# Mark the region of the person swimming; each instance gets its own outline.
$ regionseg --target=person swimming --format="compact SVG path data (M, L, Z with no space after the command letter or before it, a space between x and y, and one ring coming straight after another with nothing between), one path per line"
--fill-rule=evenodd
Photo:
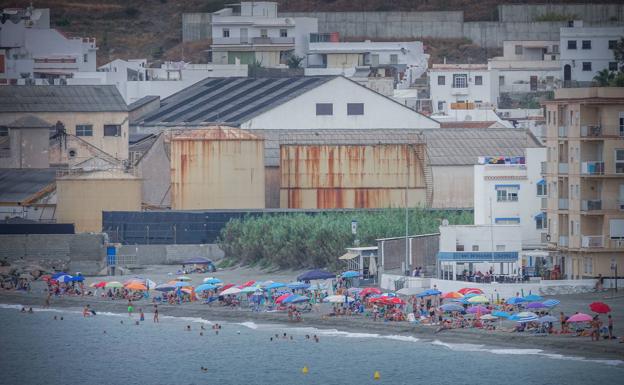
M199 335L202 336L203 336L203 332L200 332Z
M189 325L187 325L186 328L187 331L191 331L191 326Z
M20 312L25 313L26 312L26 308L24 307L23 306Z
M33 308L31 307L29 307L28 313L34 313Z

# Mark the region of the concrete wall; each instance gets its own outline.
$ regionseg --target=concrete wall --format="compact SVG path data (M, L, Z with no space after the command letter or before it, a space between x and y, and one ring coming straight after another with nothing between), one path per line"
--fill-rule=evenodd
M530 22L535 21L541 16L552 14L564 16L575 16L575 19L579 19L588 22L607 22L616 20L621 22L624 21L624 5L620 4L615 4L618 1L614 0L614 4L594 4L590 1L584 4L507 4L498 6L498 13L500 22Z
M28 235L0 235L0 259L6 259L10 262L22 259L47 268L63 269L70 273L79 271L85 274L96 274L105 267L106 249L105 243L107 239L106 234L30 234Z
M410 257L408 269L412 270L416 267L422 267L424 275L430 276L435 273L436 259L439 248L439 234L428 235L409 237L408 244L409 253ZM383 239L377 240L379 262L383 264L383 271L396 270L400 270L404 267L405 257L405 238L399 238Z
M183 24L182 32L183 42L200 40L212 38L212 30L211 23L212 15L209 13L184 13L182 16L182 26Z
M14 128L9 128L9 157L0 157L0 168L49 168L49 156L48 152L49 146L49 128L24 128L20 129Z
M118 250L118 255L137 256L137 263L142 266L146 265L163 264L178 264L187 259L194 257L202 257L210 259L214 261L221 259L224 255L223 251L215 244L198 244L194 245L127 245L121 246Z
M473 165L458 165L456 166L432 166L434 192L432 208L471 208L474 206L473 199Z
M171 206L170 188L171 184L171 170L170 161L165 148L165 133L161 133L152 146L143 156L137 165L139 174L143 181L141 185L142 191L142 203L155 206Z

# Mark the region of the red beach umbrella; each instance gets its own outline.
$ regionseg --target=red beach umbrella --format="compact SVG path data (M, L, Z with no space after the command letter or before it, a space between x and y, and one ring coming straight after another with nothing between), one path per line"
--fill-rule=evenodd
M223 291L235 286L234 284L227 284L223 286L220 289L220 291Z
M461 293L457 292L446 292L448 293L444 293L442 296L443 299L457 299L462 298L465 296Z
M106 286L107 282L103 281L97 283L92 287L98 288L102 288Z
M275 301L275 303L280 303L284 300L292 295L293 294L287 293L279 296Z
M379 288L370 287L368 288L366 288L361 291L360 291L359 295L362 297L373 294L381 294L381 290L377 289Z
M590 310L596 313L606 314L607 313L611 312L611 308L606 304L602 302L594 302L589 305Z
M387 304L396 305L403 305L407 303L398 297L387 297L383 302Z
M243 284L241 288L249 287L250 286L254 285L256 281L252 280L250 281L248 281Z
M481 289L475 288L463 288L457 291L459 293L465 296L465 295L470 294L483 294L483 292Z

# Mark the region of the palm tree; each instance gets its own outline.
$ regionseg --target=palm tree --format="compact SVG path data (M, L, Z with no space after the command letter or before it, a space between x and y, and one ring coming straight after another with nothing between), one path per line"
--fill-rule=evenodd
M601 87L608 87L615 77L614 73L605 68L597 73L593 80L597 85Z

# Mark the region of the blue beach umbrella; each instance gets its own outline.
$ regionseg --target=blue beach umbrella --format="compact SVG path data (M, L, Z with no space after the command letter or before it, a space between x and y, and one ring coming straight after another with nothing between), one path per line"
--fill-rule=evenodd
M531 294L524 297L523 298L525 301L530 302L538 302L543 300L543 298L541 296L533 294Z
M266 287L266 288L270 290L280 288L286 287L287 285L283 283L277 282L275 282Z
M285 285L290 289L296 290L301 289L306 289L310 287L310 286L311 285L300 282L292 282Z
M360 273L355 271L347 271L341 274L342 278L347 278L347 279L359 277L360 275Z
M72 276L68 275L61 275L56 278L57 281L60 282L64 283L71 282L73 278Z
M62 276L66 275L70 275L65 272L60 272L56 273L52 275L52 279L56 279L55 280Z
M215 290L217 287L217 286L210 284L203 284L196 287L195 291L198 292L211 290Z
M297 278L298 281L306 281L324 279L328 279L335 278L336 276L337 275L324 270L320 270L316 269L317 270L311 270L300 275Z
M560 304L560 301L555 299L550 299L543 302L543 305L549 308L555 307L556 306Z
M309 298L304 296L298 295L292 295L282 301L283 304L288 303L299 303L308 302L309 300Z
M539 318L535 313L531 312L521 312L519 313L513 314L509 319L514 321L521 322L526 322L535 321L539 319Z
M447 304L440 306L441 307L439 308L445 312L455 312L453 311L461 312L465 311L464 307L463 306L451 303Z
M188 282L179 281L181 282L175 282L175 287L179 288L183 287L187 287L192 286L192 284Z
M154 289L154 290L163 292L172 291L176 289L177 288L173 285L166 283L162 283L164 284L157 285Z
M501 318L506 318L506 319L511 317L511 316L508 312L502 311L497 311L499 310L491 312L491 315Z
M203 280L204 283L209 284L215 284L222 283L222 281L220 279L212 277L211 277Z
M82 276L73 276L71 279L72 282L82 282L84 281L84 277Z
M513 297L506 300L506 303L512 305L516 305L521 303L526 302L526 299L519 297Z
M415 296L422 298L423 297L439 295L442 293L440 291L432 289L429 289Z

